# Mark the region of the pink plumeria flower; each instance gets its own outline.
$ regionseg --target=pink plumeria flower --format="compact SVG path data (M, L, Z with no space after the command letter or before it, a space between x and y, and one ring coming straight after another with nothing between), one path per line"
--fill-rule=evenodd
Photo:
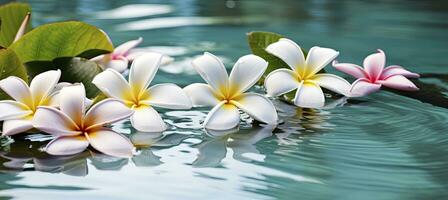
M129 59L129 55L132 49L133 49L143 42L143 38L139 37L138 39L128 41L116 47L113 52L109 54L101 55L91 59L91 60L96 62L101 65L104 69L111 68L117 70L118 72L122 72L126 70L130 61L133 61Z
M34 127L42 131L57 136L46 146L45 151L52 155L70 155L79 153L85 150L89 145L102 153L118 157L131 157L135 148L130 141L125 137L103 126L128 118L134 112L130 109L119 100L109 99L104 100L94 105L89 110L85 104L86 95L84 86L81 83L76 85L64 87L59 94L59 110L53 107L44 106L40 106L35 114L33 123Z
M351 96L355 97L364 96L377 91L383 86L395 89L407 91L416 91L420 89L417 87L409 80L405 77L414 78L418 78L419 74L411 72L398 65L392 65L385 68L386 60L385 54L382 50L378 49L378 53L372 54L366 57L363 64L364 68L354 64L346 63L339 63L336 61L333 62L333 66L338 70L353 76L358 79L352 84L350 91Z

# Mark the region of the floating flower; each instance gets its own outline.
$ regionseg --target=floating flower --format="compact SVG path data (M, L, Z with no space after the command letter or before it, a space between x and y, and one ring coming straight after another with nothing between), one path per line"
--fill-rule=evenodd
M317 73L321 70L336 57L340 53L330 48L313 47L309 50L306 60L301 49L295 42L288 39L283 38L276 42L270 45L266 49L266 51L276 56L284 61L293 70L287 69L278 69L270 73L265 80L265 85L268 95L273 96L278 96L292 91L297 89L294 100L293 99L295 105L300 107L317 108L324 106L325 101L325 97L321 87L325 88L340 94L347 95L350 85L346 80L336 75L325 73Z
M234 128L240 123L240 116L239 109L245 112L255 119L268 124L276 124L278 116L275 108L271 101L262 95L254 93L244 93L256 83L263 74L267 67L268 63L260 57L253 55L247 55L240 58L235 64L229 77L223 63L214 55L206 52L192 62L195 69L208 84L199 83L191 84L184 89L190 97L194 106L214 106L207 116L204 122L204 127L208 129L217 130L222 130Z
M138 39L128 41L116 47L113 52L109 54L101 55L91 59L91 60L96 62L105 69L110 68L114 69L121 73L125 71L128 67L129 62L133 61L137 57L145 53L141 51L135 51L137 46L143 42L143 38L139 37ZM172 62L173 58L168 56L164 56L161 62L161 66Z
M60 70L48 71L35 76L29 87L26 82L19 78L14 76L9 77L0 81L0 88L10 96L13 100L4 100L0 101L0 121L4 121L2 135L13 135L33 129L32 121L38 106L56 106L57 102L57 92L55 88L60 78L61 74Z
M60 102L60 110L52 107L44 106L40 106L37 110L34 119L34 127L42 131L57 136L46 146L45 151L52 155L70 155L82 152L90 145L97 150L105 154L120 157L128 157L132 156L134 147L130 141L125 137L103 126L128 118L134 112L118 100L108 99L101 101L88 109L85 103L86 96L84 86L81 84L64 87L60 92L59 96Z
M377 91L383 86L395 89L407 91L415 91L419 89L409 80L405 77L414 78L418 78L420 74L413 73L407 70L400 66L396 65L392 65L385 68L386 61L386 57L384 52L379 49L377 53L372 54L366 57L363 64L364 68L354 64L346 63L339 63L336 61L333 62L333 66L337 69L354 77L358 79L353 84L350 90L351 96L363 96Z
M97 75L92 82L105 94L110 97L120 100L135 111L131 118L132 126L138 130L144 132L160 132L165 130L166 126L161 117L153 107L158 107L170 109L187 109L191 108L191 102L187 95L179 86L170 83L158 84L148 88L158 69L163 55L156 53L147 53L135 59L130 69L129 82L126 81L123 76L113 69L109 69Z

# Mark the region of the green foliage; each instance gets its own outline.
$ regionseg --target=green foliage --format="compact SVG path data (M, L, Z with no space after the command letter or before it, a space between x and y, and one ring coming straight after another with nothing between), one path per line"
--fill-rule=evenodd
M28 78L25 67L23 66L18 57L14 51L10 49L0 49L0 80L1 80L10 76L16 76L20 78L21 78L27 82ZM6 95L2 90L0 93L0 100L9 99L8 95Z
M52 61L58 58L70 58L75 57L90 58L113 51L113 46L104 32L93 26L82 22L71 21L67 22L60 22L43 25L36 28L25 35L11 46L19 56L21 61L24 63L40 61Z
M77 57L73 58L62 58L56 59L52 62L46 61L41 61L31 62L27 63L28 72L32 77L38 74L49 70L60 69L62 72L60 82L83 83L85 87L87 96L89 98L94 98L98 95L99 91L96 86L91 83L95 76L103 71L101 67L96 63L87 59Z
M0 46L6 47L10 46L13 42L21 24L27 14L32 11L29 5L24 3L10 3L0 7L0 19L1 23L0 36ZM27 28L25 32L31 30L31 26L28 24Z

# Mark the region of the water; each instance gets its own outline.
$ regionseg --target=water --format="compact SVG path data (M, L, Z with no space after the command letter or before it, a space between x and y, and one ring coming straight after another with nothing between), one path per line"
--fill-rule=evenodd
M145 40L143 46L168 54L176 58L175 64L160 69L155 82L174 82L182 86L202 81L189 64L191 57L208 50L222 57L229 68L240 56L250 53L246 43L245 33L254 30L274 31L288 36L306 48L316 45L335 48L341 52L339 61L360 63L365 56L380 48L386 51L389 64L399 64L411 70L426 75L418 82L423 92L405 96L388 91L357 99L333 99L323 110L299 109L279 101L275 102L283 123L276 128L251 125L251 121L246 115L240 129L224 133L206 133L199 127L208 109L195 109L191 111L178 111L160 110L171 128L162 134L144 134L131 131L128 121L115 125L114 129L127 135L140 146L138 154L131 159L118 159L87 151L80 155L65 157L51 157L40 151L48 136L37 134L15 138L15 142L7 138L1 139L0 162L0 199L60 199L62 194L64 199L149 199L345 199L448 199L448 193L448 97L446 57L448 53L448 3L440 1L324 1L261 1L203 1L197 0L161 1L84 1L30 0L33 10L34 25L55 21L75 19L94 24L109 33L116 44L142 36Z

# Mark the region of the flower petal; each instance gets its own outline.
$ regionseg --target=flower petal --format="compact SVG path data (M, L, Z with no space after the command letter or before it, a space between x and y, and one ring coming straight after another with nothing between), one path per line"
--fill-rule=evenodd
M324 94L320 87L316 84L310 81L309 81L302 83L302 84L297 91L294 100L294 104L297 106L307 108L319 108L324 106L325 99Z
M101 101L93 106L87 113L84 120L84 125L87 130L116 122L125 119L129 117L133 114L133 111L120 101L115 99L106 99Z
M129 62L128 59L127 59L123 57L118 57L120 58L114 59L108 62L106 68L110 68L116 70L116 71L121 73L125 71L128 67Z
M281 38L279 41L271 44L265 50L271 54L272 54L281 59L287 64L288 64L291 69L299 73L302 73L303 69L305 66L305 59L304 55L300 46L293 41L285 38ZM283 66L277 66L280 67L285 67Z
M256 83L261 77L264 73L268 65L268 64L265 60L258 56L250 54L252 55L247 55L240 58L235 64L230 74L229 79L229 83L230 91L235 95L241 94L246 91Z
M368 78L368 76L362 67L359 66L354 64L348 63L338 63L337 61L333 61L333 67L340 71L350 75L356 78Z
M141 102L151 106L164 108L171 109L189 109L192 107L192 103L187 95L184 90L178 86L174 84L170 83L163 84L159 84L153 86L148 89L149 95L148 100Z
M32 114L32 111L24 104L16 101L10 100L3 100L1 101L0 102L0 121L14 119L18 119L25 116Z
M420 89L413 83L405 77L401 75L394 75L384 80L380 80L377 82L387 87L400 90L409 91L416 91Z
M46 101L48 96L51 94L57 84L59 80L61 75L61 71L59 70L52 70L40 74L34 77L30 84L30 91L32 95L34 102L36 105L40 105Z
M341 77L331 74L324 73L320 74L317 74L311 78L321 87L323 87L334 92L347 96L350 92L351 84L347 81Z
M205 52L203 55L193 60L192 64L195 69L199 74L216 92L225 93L227 92L228 84L228 75L225 67L221 60L217 57L211 53Z
M223 102L221 102L221 103L215 106L209 113L206 118L204 122L204 126L206 129L217 130L225 130L230 129L235 127L239 124L240 120L240 114L237 107L234 105Z
M134 60L131 66L129 77L129 82L132 89L135 95L139 95L145 92L148 87L150 83L153 79L159 67L161 60L163 56L162 54L154 53L145 53L140 56Z
M0 81L0 88L15 100L20 102L30 107L34 107L34 105L30 90L26 82L23 80L19 78L14 76L10 76L10 77L4 79Z
M43 106L39 107L34 116L33 122L33 126L38 129L44 132L58 136L72 136L82 134L78 129L78 127L67 115L56 109L51 107Z
M239 96L235 101L230 101L233 103L239 108L248 114L253 118L264 123L271 124L276 124L278 119L277 111L272 102L266 97L259 94L253 93L246 93Z
M400 66L396 65L391 65L393 66L386 67L380 77L380 80L383 80L388 78L394 75L401 75L405 77L412 78L419 78L420 76L419 74L411 72L407 70Z
M139 131L146 132L161 132L165 130L166 130L167 126L166 125L157 111L153 108L149 106L140 106L139 108L135 108L134 113L131 117L131 123L133 127Z
M59 97L60 110L73 120L73 122L77 124L78 125L82 124L82 122L85 112L86 107L85 106L85 101L86 95L84 86L81 84L76 84L76 85L64 87L64 88L60 91L58 99Z
M4 121L3 126L2 136L9 136L24 132L33 128L32 121L33 120L27 119L18 119L16 120L8 120Z
M375 81L379 78L385 66L386 58L384 53L382 50L378 49L378 53L375 53L368 56L364 59L364 63L363 63L365 70L369 76L370 80L374 82Z
M315 46L310 49L307 56L306 61L306 77L310 77L317 73L332 61L339 55L339 52L334 50L335 49L328 48L324 48Z
M105 154L118 157L122 157L127 158L132 157L134 149L133 145L128 138L125 137L120 134L113 131L109 129L101 129L87 134L87 138L91 146L97 150Z
M71 155L83 152L89 145L89 143L85 137L85 136L81 135L79 136L63 136L56 138L49 142L45 148L45 150L48 154L53 155L59 156L66 155Z
M143 42L143 38L141 37L139 37L139 38L135 40L131 40L124 43L120 45L115 48L112 54L114 56L126 56L129 52L132 49L136 47Z
M188 86L183 89L189 97L194 107L195 106L216 106L220 102L219 100L214 93L213 89L207 84L199 83L195 83Z
M371 83L366 79L359 79L352 83L352 86L350 90L350 97L358 97L367 95L377 91L381 88L381 84L377 83Z
M94 77L92 83L97 87L105 94L109 97L114 97L112 98L120 99L126 101L132 100L131 89L128 83L120 73L119 73L115 70L111 69L107 69Z
M264 85L269 96L277 96L294 90L298 88L300 84L300 82L298 82L298 78L296 74L292 71L288 69L278 69L274 71L273 71L265 78L265 82Z

